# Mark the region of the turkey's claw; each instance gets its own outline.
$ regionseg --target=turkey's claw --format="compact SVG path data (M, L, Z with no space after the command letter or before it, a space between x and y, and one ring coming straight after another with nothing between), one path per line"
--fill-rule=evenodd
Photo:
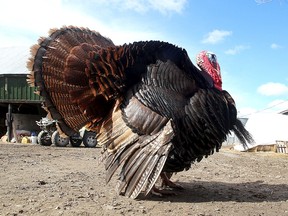
M158 180L158 186L156 186L154 185L151 191L151 194L156 196L161 197L169 195L177 195L177 193L173 190L175 189L179 190L183 190L184 189L182 186L175 183L170 180L171 177L173 173L169 173L163 172L160 174L160 178Z
M160 175L160 176L162 180L162 188L164 188L169 187L173 189L183 190L184 188L182 186L171 181L170 179L172 175L173 174L169 173L162 172Z
M166 196L177 195L174 191L168 190L161 190L157 188L154 186L151 191L151 194L159 197L162 197L166 195Z

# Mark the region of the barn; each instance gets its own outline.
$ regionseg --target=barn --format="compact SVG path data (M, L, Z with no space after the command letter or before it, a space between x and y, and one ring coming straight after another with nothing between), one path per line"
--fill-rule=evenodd
M255 142L248 145L248 148L243 148L243 146L239 144L234 140L236 145L234 147L235 150L242 151L270 151L284 153L288 153L288 119L287 110L280 113L258 113L250 115L249 118L242 119L245 121L245 127L252 135Z
M28 71L26 67L26 62L29 56L29 46L17 46L13 47L0 47L0 137L6 135L9 142L13 137L17 139L23 134L28 135L34 131L40 130L35 121L46 115L45 111L41 108L42 98L34 93L35 89L29 86L26 81Z

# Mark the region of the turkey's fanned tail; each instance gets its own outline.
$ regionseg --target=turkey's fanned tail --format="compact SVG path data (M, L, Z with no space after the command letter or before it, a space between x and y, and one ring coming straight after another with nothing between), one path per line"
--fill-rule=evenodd
M105 103L105 98L101 97L101 92L96 92L94 87L91 83L90 79L91 73L87 64L87 60L93 59L95 54L102 48L110 46L114 46L113 42L109 39L104 37L97 32L84 28L79 28L70 26L59 29L51 29L48 37L39 39L38 44L31 47L31 56L27 63L27 68L31 71L27 78L30 85L35 85L39 94L45 99L45 106L52 118L56 120L62 132L68 135L72 135L87 123L92 124L98 121L100 116L108 111L114 102ZM89 105L96 105L94 110L88 109ZM99 94L98 98L95 97Z

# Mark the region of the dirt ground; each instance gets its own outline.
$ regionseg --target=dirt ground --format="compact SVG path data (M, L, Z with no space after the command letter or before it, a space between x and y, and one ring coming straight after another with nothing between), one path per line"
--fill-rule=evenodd
M0 215L70 215L154 215L192 215L196 216L225 215L234 216L253 215L257 216L262 215L273 216L288 215L288 155L272 153L242 153L231 150L227 147L196 164L189 171L181 172L171 178L182 185L186 190L177 191L178 195L162 197L149 196L144 199L133 200L117 195L114 189L116 181L115 176L110 183L106 184L103 164L98 163L101 148L72 148L68 147L62 148L52 146L48 147L29 144L6 144L0 143L0 159L1 163L0 172Z

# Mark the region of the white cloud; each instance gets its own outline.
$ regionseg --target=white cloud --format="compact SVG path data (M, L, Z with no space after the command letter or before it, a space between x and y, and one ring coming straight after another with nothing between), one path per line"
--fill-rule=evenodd
M1 5L0 14L0 21L1 25L5 30L9 29L18 29L18 34L24 34L24 31L28 32L32 34L46 34L49 29L53 27L60 27L63 25L70 25L72 24L77 25L87 23L88 25L94 22L97 26L97 20L93 20L92 18L78 12L77 11L67 7L62 4L62 1L56 0L44 1L46 0L27 0L23 1L12 0L8 1L4 1L4 5Z
M272 43L270 46L271 49L277 49L281 48L281 46L275 43Z
M108 6L111 8L121 10L128 10L135 11L139 13L145 13L151 10L154 10L164 14L171 12L181 13L183 10L188 1L186 0L164 0L160 1L150 0L89 0L95 5L104 6ZM75 2L82 3L82 0L66 0L66 2Z
M235 46L234 48L226 50L225 53L225 54L230 55L235 55L240 53L241 51L246 50L250 48L249 46L241 45L237 45L239 46Z
M30 44L36 43L36 40L41 36L46 36L50 28L58 28L64 25L71 25L87 27L93 30L99 31L103 35L111 38L115 44L120 44L127 43L143 39L148 40L157 38L161 38L158 32L152 32L146 29L140 28L129 28L129 25L119 26L119 23L114 22L112 18L110 20L104 19L103 20L92 17L86 10L87 5L77 4L81 2L77 0L52 0L48 1L44 0L27 0L23 1L13 0L3 1L0 8L0 46L9 46L29 43ZM183 4L187 1L181 0L175 1L171 0L167 0L167 4L170 2L170 6L163 6L164 10L172 10L172 3L179 3L178 10L175 6L174 11L180 10L182 4ZM142 2L143 8L148 1L139 1L125 0L125 5L138 3L140 8ZM107 3L107 1L111 3L114 2L120 4L121 0L108 0L103 2ZM101 0L96 3L101 5ZM158 9L160 10L160 5Z
M169 11L173 11L179 13L181 13L183 10L187 2L187 0L163 0L161 1L149 0L149 4L150 3L152 8L156 10L162 12L160 13L165 13Z
M204 37L202 41L202 43L213 44L214 44L218 43L222 41L228 36L232 35L232 31L217 30L217 29L210 32L206 35Z
M261 94L267 96L272 96L283 95L288 94L288 86L284 85L286 84L270 82L265 84L264 84L258 87L257 91Z
M258 4L263 4L271 1L273 0L256 0L254 1Z
M9 1L3 1L1 4L0 15L0 19L1 27L12 28L10 29L16 28L26 30L24 29L28 29L32 32L36 33L41 32L46 24L50 22L50 26L53 26L60 16L62 11L61 1L51 0L48 2L41 0L31 0L23 1L11 0ZM49 11L54 11L50 16ZM14 6L17 5L17 7Z

